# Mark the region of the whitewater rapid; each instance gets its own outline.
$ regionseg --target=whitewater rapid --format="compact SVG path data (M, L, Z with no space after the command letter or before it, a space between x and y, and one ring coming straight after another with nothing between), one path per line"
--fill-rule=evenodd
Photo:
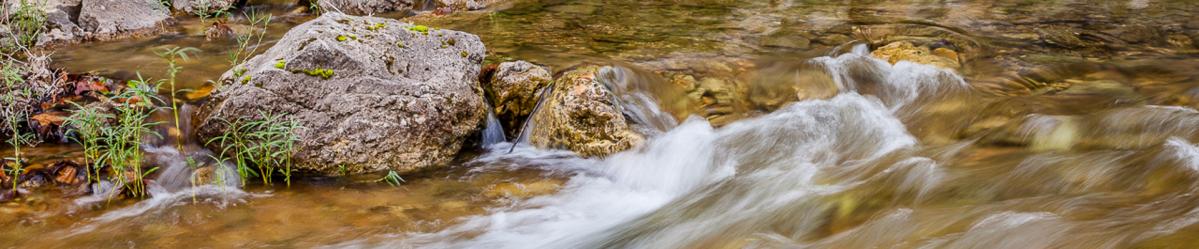
M915 148L919 144L895 115L902 107L919 99L922 92L940 92L944 87L963 88L966 84L952 72L917 64L903 63L894 66L871 58L860 47L853 54L815 59L833 73L842 93L830 99L799 101L767 115L738 122L716 129L703 119L693 117L637 148L599 160L563 156L563 151L541 150L521 145L512 153L502 150L493 151L475 161L494 164L512 160L537 162L552 158L553 162L528 164L549 171L569 172L570 179L557 194L519 201L513 205L490 210L490 214L466 218L458 225L437 233L413 234L402 240L378 245L347 243L335 247L500 248L672 248L693 247L707 238L726 236L750 236L779 219L789 219L796 229L815 229L821 208L812 206L810 215L792 211L813 204L812 199L846 189L856 182L820 182L816 175L828 169L873 161L894 153ZM908 180L906 185L916 191L936 182L938 174L935 161L912 156L901 163ZM878 89L877 95L862 95L855 91L860 84L892 83ZM858 70L871 71L874 78L853 77Z
M463 218L456 225L438 232L405 234L382 240L352 240L329 247L368 248L878 248L1115 248L1170 233L1199 221L1199 198L1170 194L1148 199L1171 207L1142 207L1107 210L1109 216L1080 221L1071 218L1096 210L1094 205L1121 195L1111 190L1134 188L1155 180L1152 172L1137 171L1135 166L1174 172L1185 170L1181 177L1193 181L1189 191L1198 190L1199 149L1185 138L1196 136L1194 109L1150 106L1114 110L1087 116L1027 115L1016 132L1030 141L1032 154L1011 164L952 170L943 165L977 141L971 140L933 146L924 145L904 126L941 100L971 95L968 83L952 71L903 61L893 65L870 57L861 45L848 54L810 60L827 71L840 90L833 98L801 100L768 114L715 128L704 119L692 117L634 149L600 159L583 159L565 151L535 149L521 144L512 152L497 149L474 160L490 167L531 167L570 178L556 194L529 198L488 210L488 214ZM1116 141L1103 145L1118 148L1163 147L1161 154L1111 150L1077 154L1062 154L1084 142L1113 133L1138 133L1137 139ZM983 196L1029 194L1012 200L951 207L914 207L952 197L961 188L976 189ZM632 116L647 117L652 108L634 107Z

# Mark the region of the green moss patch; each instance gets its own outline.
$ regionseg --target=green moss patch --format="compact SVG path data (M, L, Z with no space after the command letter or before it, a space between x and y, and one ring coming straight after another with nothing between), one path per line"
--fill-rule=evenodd
M331 78L335 74L333 70L329 69L319 68L315 69L309 69L304 71L304 73L310 76L319 77L324 78L322 79L327 79Z
M371 31L376 31L382 29L386 27L386 24L384 23L377 23L366 28Z
M408 30L421 33L425 35L428 35L429 29L429 27L422 25L414 25L409 27L408 26Z

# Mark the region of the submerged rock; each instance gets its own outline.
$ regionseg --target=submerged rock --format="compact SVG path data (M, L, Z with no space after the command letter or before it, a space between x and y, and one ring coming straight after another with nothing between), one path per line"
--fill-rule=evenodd
M892 64L902 61L907 61L950 69L956 69L961 67L957 53L955 51L945 48L938 48L930 50L927 46L915 46L910 42L900 42L894 42L878 48L871 52L874 57L885 60Z
M776 62L776 63L760 65L749 83L748 101L754 105L757 109L771 111L776 110L791 102L818 99L828 99L833 97L838 93L839 89L832 77L822 66L807 62L795 63L785 62Z
M625 118L614 94L597 80L598 74L610 68L595 66L585 66L567 72L554 81L549 94L538 111L531 116L532 128L529 137L529 142L538 147L565 148L584 156L603 156L628 149L644 141L643 135L634 132L629 121Z
M205 36L206 40L216 40L222 38L236 37L235 31L228 25L224 23L220 22L213 22L211 26L205 30Z
M524 198L528 198L536 196L551 194L555 192L561 188L563 184L562 180L552 179L539 179L529 182L505 182L492 185L483 193L484 196L493 198L498 197Z
M525 61L517 61L513 62L506 62L499 64L492 78L483 85L493 105L494 111L498 119L507 127L520 127L536 106L541 89L548 85L552 79L550 72L544 68ZM515 132L520 129L508 129L509 132Z
M417 26L391 19L353 16L332 12L292 29L271 49L224 74L221 81L225 83L201 109L197 119L197 135L203 139L219 136L226 130L225 120L251 119L263 112L277 113L300 123L304 128L299 131L300 142L294 158L296 169L328 175L340 175L342 166L347 174L393 170L403 173L446 164L453 158L468 137L476 132L485 115L481 88L477 80L485 49L478 37L468 33Z
M751 61L739 58L705 55L687 55L639 63L639 65L655 72L661 76L672 86L684 95L674 101L670 101L670 96L662 98L677 120L682 120L692 115L702 116L715 126L721 126L747 117L750 112L747 94L752 89L753 77L751 70L756 65Z
M87 182L86 173L87 168L73 161L62 160L64 161L58 161L48 168L49 171L52 175L55 183L61 185L76 185Z
M1070 48L1075 49L1087 47L1089 44L1080 39L1078 33L1069 27L1055 26L1034 29L1042 41L1048 44L1065 48Z

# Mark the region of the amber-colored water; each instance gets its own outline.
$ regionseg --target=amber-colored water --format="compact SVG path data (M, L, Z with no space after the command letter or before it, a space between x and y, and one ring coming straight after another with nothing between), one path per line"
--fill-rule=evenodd
M648 92L681 123L640 148L604 159L581 159L562 152L520 148L514 152L481 150L447 169L411 176L401 187L392 188L371 177L299 180L290 187L251 185L235 194L203 194L198 197L77 205L71 190L36 191L33 196L0 205L0 247L225 247L652 248L1199 248L1199 199L1194 196L1199 181L1199 45L1199 3L1191 1L977 1L958 3L915 1L550 1L522 0L497 5L486 11L409 17L404 20L478 34L488 46L488 62L520 59L546 65L558 71L583 62L626 67L640 90ZM182 20L183 33L59 48L54 59L68 69L128 77L133 72L158 73L162 66L152 50L167 45L194 46L205 51L184 66L187 86L197 87L228 69L223 56L233 41L204 41L199 20ZM963 67L951 71L907 63L892 65L869 58L863 52L898 40L957 50ZM35 148L36 162L71 157L72 147L51 146ZM310 17L279 18L268 39L277 39L287 28ZM700 82L688 89L671 78L685 75ZM136 213L138 205L152 201L165 203ZM290 7L282 5L268 8L281 15ZM691 113L708 118L683 121ZM129 212L135 217L104 219Z

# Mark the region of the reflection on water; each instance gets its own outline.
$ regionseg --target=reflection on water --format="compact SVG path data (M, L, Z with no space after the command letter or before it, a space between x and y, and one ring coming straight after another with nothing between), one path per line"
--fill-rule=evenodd
M183 69L178 76L180 88L197 88L210 80L214 80L231 67L228 61L228 52L236 48L238 44L234 37L228 36L209 39L204 34L213 24L213 20L200 20L196 18L177 17L179 23L162 35L64 46L55 48L52 57L55 64L71 72L94 72L119 79L136 79L136 74L140 73L149 78L160 79L166 76L167 62L155 54L161 50L175 46L196 48L201 50L188 60L178 62ZM262 5L248 11L274 15L259 52L264 51L292 27L309 19L310 17L290 13L291 8L285 5ZM227 24L233 31L246 32L250 28L244 14L239 13L232 16Z
M0 241L19 247L179 247L332 247L576 248L1196 248L1199 231L1199 145L1199 46L1199 3L1192 1L983 1L932 3L924 1L743 1L735 0L615 1L518 0L489 11L408 17L409 21L479 34L489 48L488 62L523 59L561 70L582 63L617 64L611 83L634 108L629 115L652 121L648 126L663 131L641 147L603 159L582 159L565 152L516 147L466 157L450 169L410 177L400 188L389 188L367 179L308 179L290 188L252 186L225 205L176 200L138 216L100 222L107 216L137 207L131 200L114 200L103 205L76 206L61 197L72 190L50 191L0 206ZM67 47L55 54L59 63L74 71L100 70L118 77L137 70L154 72L163 67L151 51L166 44L199 47L206 52L184 66L187 86L196 86L228 69L222 57L233 41L204 41L198 20L184 20L184 32L155 37ZM956 51L961 68L945 69L904 62L893 64L868 57L868 50L897 41ZM77 148L66 146L35 150L41 161L78 156ZM279 18L268 40L308 17ZM662 109L683 122L662 122ZM101 223L92 230L71 235L71 231ZM280 15L289 6L275 6Z
M129 246L159 248L190 247L313 247L373 234L387 234L416 231L433 232L454 223L456 217L483 213L487 207L500 205L535 194L553 193L561 183L559 177L530 170L503 170L502 163L489 167L480 167L471 173L462 168L424 176L411 176L405 185L394 188L375 181L377 177L339 181L314 179L294 182L292 187L251 187L242 192L235 188L204 187L138 202L120 200L77 206L57 193L44 193L28 198L26 203L9 203L1 207L0 224L6 224L6 229L0 230L0 241L7 245L29 248L96 247L104 248Z

